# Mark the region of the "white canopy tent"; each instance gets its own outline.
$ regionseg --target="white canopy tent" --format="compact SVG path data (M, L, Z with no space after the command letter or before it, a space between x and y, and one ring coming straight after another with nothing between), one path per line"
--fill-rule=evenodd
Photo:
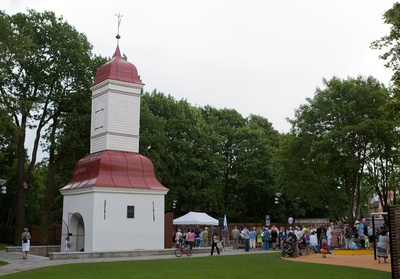
M214 218L203 212L193 212L191 211L185 215L173 220L173 224L176 225L214 225L218 226L219 223L217 219Z

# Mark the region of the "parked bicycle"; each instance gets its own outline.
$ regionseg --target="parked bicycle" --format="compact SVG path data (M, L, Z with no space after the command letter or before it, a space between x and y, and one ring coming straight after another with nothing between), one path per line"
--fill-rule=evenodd
M192 252L190 248L186 244L182 243L174 252L175 256L177 257L181 257L184 252L187 256L191 256L192 254Z

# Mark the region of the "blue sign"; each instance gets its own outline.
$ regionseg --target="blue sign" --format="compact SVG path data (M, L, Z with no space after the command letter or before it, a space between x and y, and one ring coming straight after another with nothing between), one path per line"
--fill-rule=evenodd
M265 217L266 221L266 226L270 226L270 215L266 215Z

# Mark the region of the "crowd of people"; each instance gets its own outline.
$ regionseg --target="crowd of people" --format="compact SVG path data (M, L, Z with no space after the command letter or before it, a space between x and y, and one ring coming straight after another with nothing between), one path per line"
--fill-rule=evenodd
M174 241L178 244L185 242L189 245L190 249L197 247L211 247L211 256L216 248L219 255L220 251L217 245L218 241L222 243L223 247L228 247L232 245L232 249L243 249L247 252L257 250L274 250L278 249L282 250L282 256L287 257L296 257L313 253L329 254L332 249L372 249L371 245L377 240L378 256L379 262L382 257L386 263L387 262L389 246L389 239L387 231L384 227L373 229L371 224L368 224L366 220L362 218L361 222L357 220L353 226L346 223L335 223L315 225L293 225L288 228L272 226L267 228L267 226L247 228L245 225L240 227L236 226L230 231L226 228L222 231L220 238L216 227L192 228L187 228L183 227L176 232Z
M367 249L376 248L371 246L377 239L378 263L382 257L385 263L387 262L389 247L389 239L387 230L383 226L373 229L371 224L368 224L364 218L361 222L356 221L354 225L333 223L327 225L309 226L298 226L290 227L286 232L287 237L281 237L282 247L282 256L287 257L296 257L309 254L311 252L323 254L323 257L333 249Z

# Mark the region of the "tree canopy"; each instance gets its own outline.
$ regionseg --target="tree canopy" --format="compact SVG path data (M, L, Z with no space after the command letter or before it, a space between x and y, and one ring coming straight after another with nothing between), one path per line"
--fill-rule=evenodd
M384 13L384 23L390 25L390 30L389 34L384 36L370 44L373 49L384 50L385 52L379 56L379 57L386 62L385 67L393 69L393 73L392 80L397 89L400 85L400 47L399 43L400 37L400 3L397 2L393 4L393 7L388 10Z
M168 194L166 204L171 205L173 200L178 200L178 210L182 212L199 210L220 214L225 213L229 215L232 220L263 220L266 208L272 204L275 185L273 160L279 141L279 135L272 127L271 123L263 117L252 115L246 119L233 109L217 109L207 106L203 108L193 107L184 100L177 101L172 97L159 92L153 91L142 96L140 153L149 157L154 163L157 177L170 190Z
M374 176L372 170L377 171L377 162L380 162L379 167L391 165L390 157L393 154L389 150L397 153L398 132L396 127L399 124L387 105L393 100L388 90L382 84L372 77L349 78L344 80L334 77L331 80L323 80L324 88L317 88L314 98L307 99L307 104L301 105L295 114L295 118L290 121L293 126L291 133L282 149L280 155L282 176L284 180L283 186L292 196L298 196L310 201L319 199L335 213L336 218L349 221L352 224L354 220L360 217L360 208L362 204L369 203L368 196L370 199L372 190L376 190L367 181ZM383 150L392 154L390 156L383 156ZM379 189L386 186L380 183L377 184Z
M0 54L0 96L1 122L6 123L9 134L12 138L10 142L15 143L17 154L17 197L15 207L15 224L16 232L14 242L19 243L19 233L26 224L25 211L26 197L32 173L35 167L39 144L50 153L50 166L57 161L56 157L66 153L74 141L68 140L68 145L64 145L64 149L57 149L56 143L61 145L67 123L78 105L82 104L83 95L89 93L88 89L93 76L92 48L85 35L76 31L74 27L65 22L62 17L58 18L51 12L40 13L29 9L27 13L18 13L9 17L3 11L0 15L1 28L8 35L0 38L2 50ZM27 129L35 130L35 137L29 161L26 155L26 137ZM49 176L47 182L48 194L53 191L53 184ZM52 197L46 197L48 204L52 204Z

